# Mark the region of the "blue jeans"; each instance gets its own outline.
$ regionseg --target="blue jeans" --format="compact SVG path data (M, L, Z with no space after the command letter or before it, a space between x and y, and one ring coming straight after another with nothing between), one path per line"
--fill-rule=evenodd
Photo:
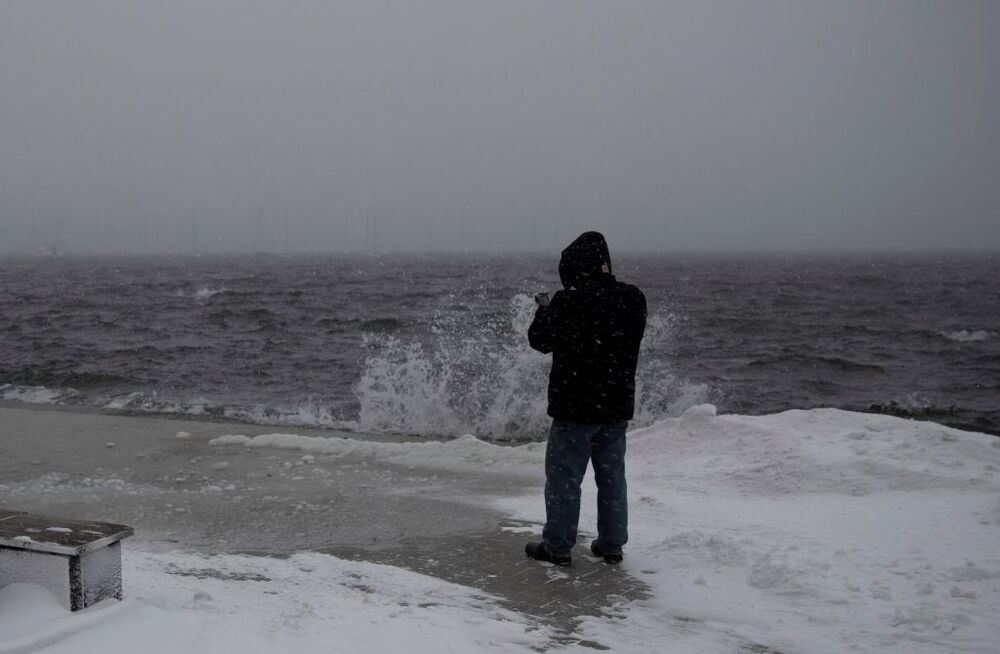
M545 463L546 479L545 487L546 523L543 532L543 540L547 549L554 554L568 554L576 543L582 483L588 463L592 460L598 494L598 532L597 545L606 550L620 549L627 541L627 490L624 465L627 422L615 424L583 424L554 420L548 438Z

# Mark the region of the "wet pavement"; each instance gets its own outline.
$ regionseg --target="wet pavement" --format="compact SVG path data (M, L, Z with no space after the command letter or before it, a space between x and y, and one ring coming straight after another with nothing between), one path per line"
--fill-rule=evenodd
M597 649L607 649L609 644L581 641L576 631L581 619L588 616L623 619L628 602L650 598L649 588L619 565L609 565L583 552L585 548L578 545L571 567L559 567L528 559L524 553L524 543L539 537L528 532L538 526L504 520L494 529L453 534L442 537L403 538L391 547L376 551L334 547L330 552L342 558L366 560L393 565L479 589L500 597L505 607L532 617L554 630L558 642L588 645Z

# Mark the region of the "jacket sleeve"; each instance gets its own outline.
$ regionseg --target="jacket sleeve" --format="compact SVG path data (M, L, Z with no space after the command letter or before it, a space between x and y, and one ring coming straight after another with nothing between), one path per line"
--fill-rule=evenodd
M548 307L539 306L536 310L535 316L528 330L529 347L543 353L550 353L558 347L563 335L562 320L565 309L564 298L561 291L554 295Z

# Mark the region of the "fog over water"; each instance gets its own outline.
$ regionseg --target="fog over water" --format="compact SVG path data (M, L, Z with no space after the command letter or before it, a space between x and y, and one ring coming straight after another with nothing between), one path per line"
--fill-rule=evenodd
M986 1L780 2L474 2L467 0L337 2L174 1L162 3L9 0L0 5L0 253L226 251L555 250L586 227L602 229L615 250L1000 249L1000 87L998 80L1000 3Z

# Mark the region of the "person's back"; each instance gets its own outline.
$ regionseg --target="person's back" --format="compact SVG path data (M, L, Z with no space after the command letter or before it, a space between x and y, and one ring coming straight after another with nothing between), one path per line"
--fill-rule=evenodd
M540 307L529 330L529 343L536 350L554 355L549 387L549 415L554 418L584 423L611 423L631 420L634 408L634 380L640 343L645 329L646 305L644 296L635 286L618 281L610 272L609 258L603 237L595 232L587 232L563 251L559 272L565 289L556 293L548 307Z
M598 490L599 536L591 548L607 560L620 560L626 533L627 510L624 473L625 429L634 412L635 375L640 343L645 329L646 307L644 295L634 286L617 281L611 273L609 252L602 234L587 231L563 251L558 270L565 289L556 293L547 306L539 306L528 334L531 347L542 352L554 354L548 393L548 414L554 418L546 457L546 495L547 521L543 544L528 544L528 556L564 564L569 562L569 551L575 542L579 507L579 487L589 459L593 457Z

